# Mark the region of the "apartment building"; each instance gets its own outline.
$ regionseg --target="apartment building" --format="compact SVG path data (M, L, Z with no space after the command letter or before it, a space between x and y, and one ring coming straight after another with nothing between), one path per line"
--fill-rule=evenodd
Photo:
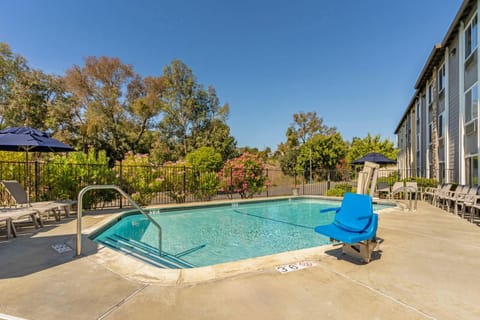
M397 164L402 177L414 176L431 178L437 176L441 182L455 182L463 184L478 184L479 180L478 160L480 147L478 115L479 115L479 80L480 69L478 49L479 39L478 27L480 0L464 0L442 42L434 46L415 84L415 92L395 130L399 151ZM438 157L438 173L433 172L434 150Z

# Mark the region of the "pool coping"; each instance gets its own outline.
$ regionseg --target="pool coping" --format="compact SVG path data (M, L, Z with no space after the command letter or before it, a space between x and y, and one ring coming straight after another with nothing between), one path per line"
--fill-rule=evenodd
M314 261L326 256L326 252L335 248L338 244L329 244L321 246L285 252L207 266L181 269L163 269L144 262L124 252L120 252L95 242L90 239L101 232L124 216L136 210L128 209L105 218L82 232L87 236L85 240L98 249L87 258L115 273L130 280L145 283L153 283L166 286L177 285L188 285L233 277L250 273L259 273L269 271L280 265L302 262L310 262L314 265ZM186 209L206 206L219 206L234 203L242 203L263 202L273 200L310 198L341 201L340 197L310 196L285 196L281 197L274 197L250 199L221 200L217 201L182 204L173 204L146 207L146 209ZM376 212L381 214L398 208L398 202L390 200L374 199L374 203L383 204L395 204L395 207L383 209Z

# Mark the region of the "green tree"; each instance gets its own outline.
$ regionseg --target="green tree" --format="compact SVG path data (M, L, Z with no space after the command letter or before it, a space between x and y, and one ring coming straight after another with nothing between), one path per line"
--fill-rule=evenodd
M329 127L323 123L323 118L319 117L316 112L302 112L293 115L294 122L288 127L286 133L287 141L279 145L276 153L283 173L288 175L292 175L305 170L310 170L310 147L308 147L308 154L309 164L308 168L304 167L304 163L299 163L299 158L305 151L304 145L314 138L318 140L318 136L334 136L337 132L336 127Z
M225 135L226 121L229 111L228 104L221 106L213 86L206 89L198 83L196 78L191 69L181 61L175 60L164 68L165 87L163 117L159 126L159 138L162 142L162 146L167 148L179 158L183 158L187 153L202 146L210 146L215 148L217 152L224 154L218 147L229 148L235 142L229 135ZM222 141L215 146L209 140Z
M317 134L326 135L332 134L336 132L336 127L329 127L323 124L323 118L317 116L317 112L301 112L293 115L294 121L291 125L288 132L287 131L287 136L292 140L296 139L299 143L304 144L312 137Z
M300 147L299 154L297 158L297 164L296 168L297 172L304 172L305 177L309 177L317 171L324 169L335 169L336 165L346 156L347 146L339 132L334 134L324 135L318 134L313 136L304 144Z
M364 156L369 153L374 152L380 153L389 158L394 160L397 158L397 154L398 150L394 147L394 143L388 139L382 139L379 134L374 136L373 137L369 132L365 138L354 137L353 138L348 151L346 159L347 159L349 163Z
M19 55L12 52L9 46L4 43L0 43L0 127L28 125L43 130L51 129L55 132L56 126L49 119L51 109L66 102L67 99L61 78L46 74L40 70L30 68L26 59Z

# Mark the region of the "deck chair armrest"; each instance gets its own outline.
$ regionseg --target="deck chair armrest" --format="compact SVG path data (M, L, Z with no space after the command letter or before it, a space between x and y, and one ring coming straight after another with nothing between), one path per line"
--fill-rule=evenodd
M369 219L373 216L370 214L369 215L359 216L358 219L363 219L361 220L365 219Z
M320 210L320 213L328 212L333 211L338 212L340 209L340 207L335 207L333 208L329 208Z

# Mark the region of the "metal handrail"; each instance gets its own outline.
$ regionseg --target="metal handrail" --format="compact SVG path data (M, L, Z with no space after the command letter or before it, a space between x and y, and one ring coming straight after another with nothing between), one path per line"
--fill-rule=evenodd
M79 192L78 197L78 203L77 226L76 256L81 256L82 236L82 223L83 201L83 197L86 192L90 190L99 190L112 189L117 191L124 197L138 210L145 216L146 216L153 225L157 227L159 236L159 247L158 247L160 255L162 255L162 229L160 225L147 213L130 197L127 193L117 186L113 185L92 185L85 187Z

